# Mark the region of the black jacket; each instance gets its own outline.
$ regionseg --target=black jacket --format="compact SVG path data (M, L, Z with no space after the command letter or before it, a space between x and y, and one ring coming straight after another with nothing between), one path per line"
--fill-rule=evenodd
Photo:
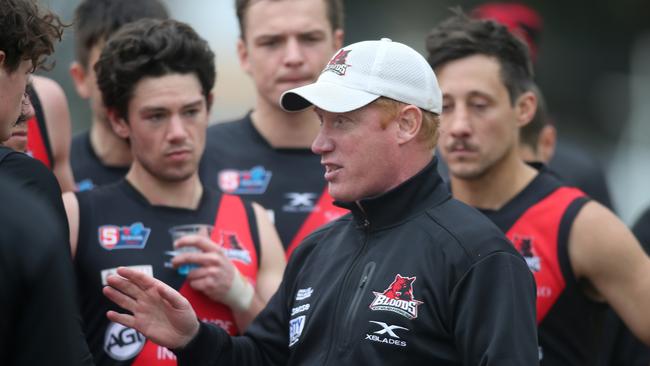
M185 349L177 352L180 365L367 365L423 364L432 365L538 365L538 354L535 315L535 284L527 265L495 225L475 210L453 199L437 174L435 160L418 174L398 187L380 196L360 201L361 210L356 204L342 204L353 212L309 235L292 256L280 288L243 337L230 338L218 328L202 324L198 335Z
M0 365L7 366L30 365L92 365L92 359L83 335L76 300L75 280L70 255L68 239L55 214L46 202L35 194L35 190L0 169L0 289L0 313L4 317L0 323Z

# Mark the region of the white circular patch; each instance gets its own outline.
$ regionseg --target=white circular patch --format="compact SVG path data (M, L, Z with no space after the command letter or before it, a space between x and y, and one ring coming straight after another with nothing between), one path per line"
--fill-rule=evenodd
M145 343L146 339L142 334L131 328L128 328L120 324L111 322L108 326L105 334L104 347L105 352L112 358L119 361L127 360L136 356L142 349Z

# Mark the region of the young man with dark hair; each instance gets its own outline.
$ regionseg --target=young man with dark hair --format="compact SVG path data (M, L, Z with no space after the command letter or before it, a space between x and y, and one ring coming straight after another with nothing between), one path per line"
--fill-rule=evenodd
M352 212L310 234L293 254L279 290L242 337L230 337L219 329L198 321L189 304L179 293L147 275L127 269L118 269L119 276L110 276L104 293L130 313L108 312L109 319L139 329L156 342L175 348L182 365L386 365L409 364L453 365L537 365L537 339L534 310L535 286L526 263L498 229L477 211L451 198L437 171L433 151L442 104L441 95L434 73L420 54L403 44L386 39L351 44L337 52L316 82L283 93L280 105L288 111L302 111L312 106L322 126L311 147L321 157L329 192L339 205Z
M35 69L46 66L46 57L54 51L54 42L61 40L63 25L55 14L43 11L34 1L11 0L1 6L0 14L0 82L0 170L4 176L14 178L20 186L27 188L52 207L59 225L66 231L67 223L61 199L61 190L54 176L39 162L6 146L2 146L12 136L12 130L29 119L34 113L27 94L28 80Z
M71 164L78 190L88 190L96 186L114 182L122 178L127 173L132 159L127 141L114 134L107 117L101 94L96 84L96 78L94 67L105 43L113 33L125 24L144 18L168 19L168 11L160 0L83 0L76 9L74 20L76 61L70 66L70 72L78 94L83 98L89 100L92 119L89 131L78 134L73 139L71 147Z
M0 311L4 318L0 324L1 364L10 366L47 364L72 365L93 364L81 330L78 310L75 303L76 293L71 285L74 281L68 248L62 245L67 241L67 222L61 208L60 190L53 175L40 162L0 145L0 219L2 226L0 233ZM33 111L26 95L27 82L32 72L43 65L45 58L53 52L55 42L60 40L63 29L58 16L39 7L36 2L28 0L5 0L0 7L0 105L0 144L11 137L11 130L18 120L26 120Z
M553 121L547 121L540 137L544 147L552 140L556 140L555 147L548 163L549 168L556 173L568 184L574 185L582 190L593 199L611 209L613 208L611 197L602 165L586 151L573 141L560 138L556 139L557 129ZM543 18L535 9L525 4L514 2L488 2L478 6L472 10L471 15L476 18L493 20L507 27L510 32L525 42L529 49L533 64L538 58L540 45L543 34ZM552 115L546 118L553 119ZM560 131L562 121L560 121Z
M538 169L525 163L519 155L520 128L530 122L536 111L537 99L532 89L533 73L527 47L503 26L491 21L470 19L460 12L434 28L427 37L428 61L438 76L443 93L443 108L441 119L440 151L449 168L453 195L458 199L479 209L499 226L525 258L537 281L537 316L541 365L591 365L595 363L605 301L610 304L640 339L650 344L650 315L645 309L650 308L650 261L626 226L608 209L587 197L582 191L565 185L543 168Z
M219 325L228 334L241 333L267 302L280 282L285 262L277 234L261 206L242 201L239 197L222 194L203 185L198 176L198 166L203 150L215 76L214 55L207 44L189 25L171 20L142 19L126 25L113 35L104 48L95 66L97 81L111 126L118 137L127 140L134 160L126 176L118 182L75 194L69 193L64 196L71 229L71 244L80 286L82 313L91 350L98 365L167 365L176 361L170 351L146 339L139 332L106 320L106 310L116 310L102 295L101 290L106 284L106 277L123 265L151 274L187 296L201 320ZM174 241L170 233L174 226L197 225L214 225L212 234L186 236ZM180 267L199 265L188 273Z
M236 9L241 33L237 45L241 66L251 77L255 85L257 97L253 110L240 120L211 126L208 130L206 151L202 164L202 176L207 185L217 187L224 192L239 195L255 200L267 208L275 223L288 257L306 235L321 225L334 219L345 212L332 204L332 199L327 193L318 156L312 153L309 148L318 131L318 122L312 112L288 113L280 108L278 101L281 94L288 89L313 82L325 66L332 53L341 46L343 38L342 0L237 0Z

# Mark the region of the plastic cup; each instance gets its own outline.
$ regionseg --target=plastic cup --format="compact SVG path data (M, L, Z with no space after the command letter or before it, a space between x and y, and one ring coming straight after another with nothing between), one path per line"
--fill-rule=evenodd
M213 226L206 224L189 224L176 226L169 229L174 244L180 238L190 235L200 235L209 238L211 237ZM193 252L202 252L199 248L191 246L186 246L177 248L173 245L172 251L168 254L175 256L182 253ZM178 267L177 271L180 275L185 276L192 270L200 266L196 264L184 264Z

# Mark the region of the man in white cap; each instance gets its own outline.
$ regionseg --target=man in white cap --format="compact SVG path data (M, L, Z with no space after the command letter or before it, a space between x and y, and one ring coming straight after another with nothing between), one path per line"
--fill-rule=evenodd
M357 43L343 48L332 58L315 83L285 92L281 99L282 107L293 112L313 106L322 126L311 148L321 156L330 193L339 205L352 212L309 235L293 254L278 291L242 337L231 337L218 328L198 322L188 302L173 289L146 275L126 269L117 270L121 276L110 276L104 293L130 314L108 313L109 319L137 329L153 341L176 350L180 365L240 365L355 364L536 365L538 361L535 319L535 287L528 266L494 225L474 210L451 198L437 173L433 154L441 105L441 93L435 75L422 56L403 44L384 39Z

